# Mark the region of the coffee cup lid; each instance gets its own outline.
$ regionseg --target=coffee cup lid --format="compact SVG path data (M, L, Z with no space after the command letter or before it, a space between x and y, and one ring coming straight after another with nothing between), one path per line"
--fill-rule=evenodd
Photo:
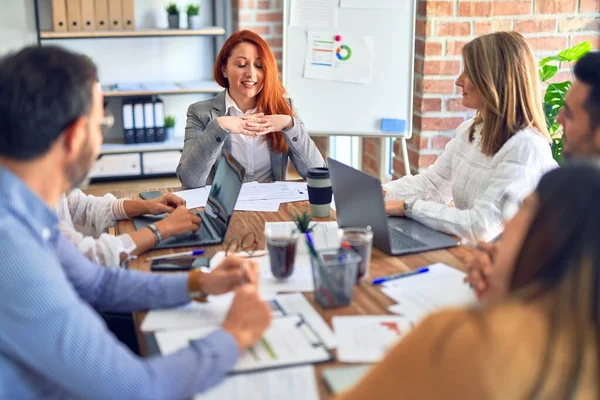
M322 179L329 178L329 169L326 167L315 167L309 169L307 175L308 178L317 179Z

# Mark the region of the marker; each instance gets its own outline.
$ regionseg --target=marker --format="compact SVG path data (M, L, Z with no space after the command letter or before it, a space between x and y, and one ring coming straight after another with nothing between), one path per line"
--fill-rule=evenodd
M373 285L378 285L388 281L397 279L416 275L428 272L429 268L428 267L424 267L416 270L405 273L401 273L384 277L374 279L372 282Z
M177 258L188 256L196 256L204 254L205 250L195 250L193 251L183 252L166 255L160 256L151 257L146 259L148 261Z

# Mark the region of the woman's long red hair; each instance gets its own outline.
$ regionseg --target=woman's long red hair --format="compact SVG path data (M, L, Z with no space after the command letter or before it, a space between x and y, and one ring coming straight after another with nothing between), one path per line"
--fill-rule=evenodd
M226 65L233 49L239 44L245 42L250 43L256 46L263 66L264 76L264 81L263 88L257 96L257 111L262 112L266 115L271 115L280 114L293 116L293 111L291 105L284 96L285 90L279 78L279 73L277 63L273 53L266 41L257 34L248 30L242 30L231 35L223 45L217 57L214 67L214 76L217 83L224 88L229 88L229 84L228 79L223 76L222 68ZM288 145L284 137L282 132L273 132L266 135L272 150L276 152L283 153L288 152Z

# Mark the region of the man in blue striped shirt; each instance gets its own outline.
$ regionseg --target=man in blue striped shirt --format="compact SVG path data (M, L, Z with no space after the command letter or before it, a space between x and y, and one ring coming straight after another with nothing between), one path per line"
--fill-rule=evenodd
M56 47L30 47L0 60L0 231L0 398L113 398L126 399L141 398L174 399L190 397L218 383L236 362L239 353L258 340L271 321L268 306L258 298L255 284L258 275L254 265L245 273L238 258L229 258L209 275L196 270L189 274L158 275L118 269L107 269L91 263L57 229L56 205L62 193L84 179L98 154L102 140L103 100L95 66L88 58ZM175 306L188 302L191 296L222 293L236 289L234 301L222 328L203 339L195 341L187 348L169 356L142 359L133 354L108 331L97 311L127 312ZM245 279L252 283L237 287Z

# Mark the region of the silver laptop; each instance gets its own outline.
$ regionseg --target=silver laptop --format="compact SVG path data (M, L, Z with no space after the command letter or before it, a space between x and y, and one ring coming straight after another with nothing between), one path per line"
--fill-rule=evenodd
M378 179L328 157L328 164L330 172L338 222L340 227L365 227L370 226L374 234L374 246L388 254L399 255L453 247L459 244L458 240L428 227L409 218L399 217L388 217L385 211L381 183Z
M197 231L166 239L154 247L155 249L219 244L222 243L226 234L243 181L245 170L234 157L227 153L219 160L205 209L198 213L202 220L200 227ZM167 214L153 216L149 215L134 218L135 227L139 230L149 224L165 218Z

